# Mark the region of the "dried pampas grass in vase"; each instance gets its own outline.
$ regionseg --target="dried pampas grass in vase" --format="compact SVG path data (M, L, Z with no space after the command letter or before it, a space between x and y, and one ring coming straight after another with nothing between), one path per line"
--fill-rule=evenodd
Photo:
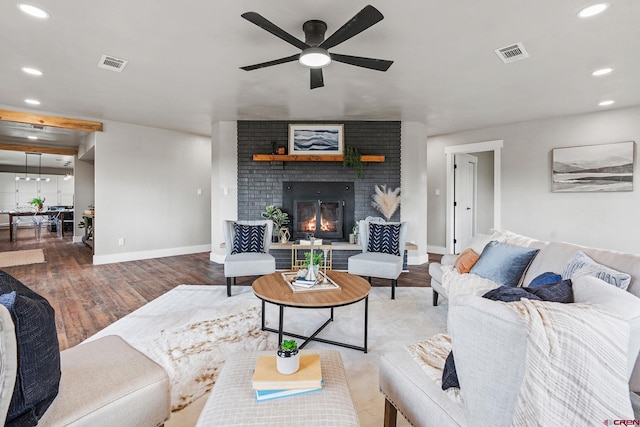
M373 196L372 206L382 213L388 222L397 209L400 204L401 198L400 194L401 188L399 187L394 190L388 189L387 190L386 185L375 185L375 193Z

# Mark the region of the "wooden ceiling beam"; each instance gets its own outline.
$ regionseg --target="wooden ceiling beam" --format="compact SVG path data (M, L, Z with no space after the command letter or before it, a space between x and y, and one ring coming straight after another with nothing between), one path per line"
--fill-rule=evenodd
M4 150L24 152L48 154L59 155L74 156L78 154L78 150L75 148L53 147L40 146L32 145L24 145L12 143L7 143L0 141L0 150Z
M8 110L0 110L0 120L44 126L69 129L87 132L93 132L97 131L101 132L103 129L103 125L101 122L97 122L75 119L42 115Z

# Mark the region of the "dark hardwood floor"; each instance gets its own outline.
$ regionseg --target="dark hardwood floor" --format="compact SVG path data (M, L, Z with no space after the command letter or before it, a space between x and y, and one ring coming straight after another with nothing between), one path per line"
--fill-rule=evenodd
M223 266L209 261L209 252L195 254L100 265L92 265L91 249L80 243L73 243L70 235L61 239L43 229L41 241L36 241L33 229L19 230L17 242L9 242L9 230L0 230L0 251L7 251L43 248L46 263L9 267L2 269L48 299L56 312L56 320L61 350L74 346L103 328L180 284L205 285L225 285ZM427 264L409 267L410 272L400 275L398 286L429 286L429 280ZM255 277L238 278L238 285L250 285ZM389 286L389 281L373 279L373 286ZM400 292L396 297L402 297Z

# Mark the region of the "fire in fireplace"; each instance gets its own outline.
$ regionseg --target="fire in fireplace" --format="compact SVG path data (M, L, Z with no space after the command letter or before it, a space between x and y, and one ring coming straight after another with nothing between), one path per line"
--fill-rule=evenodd
M349 234L344 231L353 228L354 218L354 198L353 183L349 182L283 182L283 210L289 213L292 218L290 225L292 239L306 239L311 233L317 238L332 240L342 240Z
M294 222L294 232L313 233L316 237L325 236L328 238L342 238L342 201L304 200L306 201L295 201Z

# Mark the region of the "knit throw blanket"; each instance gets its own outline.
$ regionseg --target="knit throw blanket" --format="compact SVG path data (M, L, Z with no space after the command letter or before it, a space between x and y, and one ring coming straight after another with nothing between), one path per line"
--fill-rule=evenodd
M629 397L627 371L627 349L629 337L629 326L627 322L595 305L587 304L563 304L523 299L518 302L506 304L524 319L528 332L526 363L527 368L519 394L512 421L512 426L593 425L601 425L606 419L634 419Z

